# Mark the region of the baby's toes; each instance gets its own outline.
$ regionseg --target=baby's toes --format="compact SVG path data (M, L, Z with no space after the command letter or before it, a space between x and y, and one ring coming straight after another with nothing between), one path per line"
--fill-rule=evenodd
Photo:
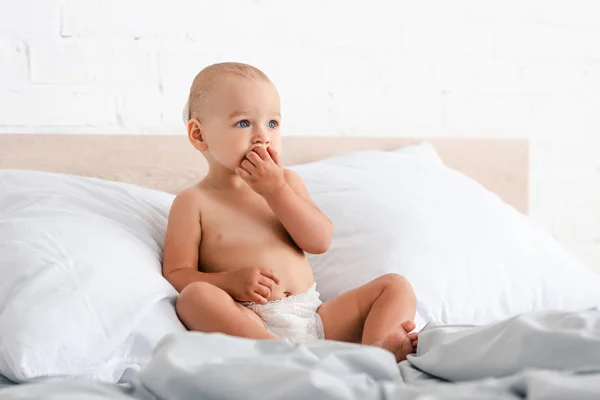
M415 325L414 321L408 320L401 323L402 330L403 328L406 333L410 332L415 329L416 325Z
M408 355L415 352L415 348L413 347L413 343L409 340L404 340L402 344L401 345L400 350L399 361L405 360L407 356Z

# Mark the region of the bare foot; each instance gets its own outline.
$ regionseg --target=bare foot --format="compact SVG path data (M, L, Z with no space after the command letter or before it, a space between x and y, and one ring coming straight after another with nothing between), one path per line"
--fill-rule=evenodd
M398 362L405 360L408 354L414 353L418 344L418 332L407 333L415 329L415 323L409 320L404 322L395 330L391 332L383 339L377 342L373 344L391 352L395 355L397 363Z

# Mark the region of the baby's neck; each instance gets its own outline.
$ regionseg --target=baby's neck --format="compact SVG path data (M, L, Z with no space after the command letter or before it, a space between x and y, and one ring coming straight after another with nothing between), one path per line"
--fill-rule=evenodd
M238 176L235 173L235 172L222 167L209 167L209 170L206 176L203 180L204 184L208 186L215 189L226 190L237 190L247 187L246 183Z

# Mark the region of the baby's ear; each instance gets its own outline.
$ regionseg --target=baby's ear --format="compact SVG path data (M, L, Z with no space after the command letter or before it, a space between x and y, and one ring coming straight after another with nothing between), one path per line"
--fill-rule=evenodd
M201 122L196 119L190 119L187 124L188 139L193 146L200 151L204 151L207 150L207 147L201 126Z

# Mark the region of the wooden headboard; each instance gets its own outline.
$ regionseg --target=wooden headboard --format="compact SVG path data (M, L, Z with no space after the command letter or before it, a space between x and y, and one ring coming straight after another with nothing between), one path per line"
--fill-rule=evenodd
M0 134L0 169L27 169L90 176L130 183L175 193L197 181L206 173L207 167L205 160L189 143L185 135L114 135ZM284 137L282 159L285 166L309 162L352 151L366 149L392 150L423 141L431 142L447 165L473 178L520 211L526 214L528 205L528 140L510 139L465 139L461 138L433 139L335 137Z

